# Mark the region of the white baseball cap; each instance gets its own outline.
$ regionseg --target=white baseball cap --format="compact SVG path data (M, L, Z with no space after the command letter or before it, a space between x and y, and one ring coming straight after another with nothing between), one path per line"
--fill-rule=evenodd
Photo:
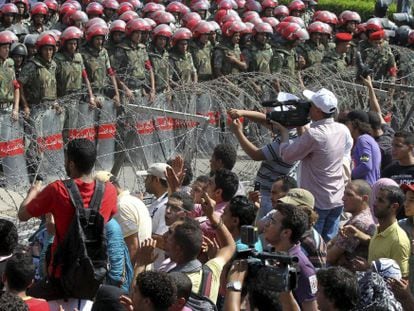
M151 175L157 177L161 179L166 180L165 174L166 172L167 167L171 168L168 164L164 163L154 163L146 170L141 171L137 171L136 174L138 176L144 176Z
M303 95L314 104L314 105L325 113L332 113L336 111L338 103L338 101L335 95L330 91L324 88L323 88L316 92L314 92L309 90L305 90L303 91Z

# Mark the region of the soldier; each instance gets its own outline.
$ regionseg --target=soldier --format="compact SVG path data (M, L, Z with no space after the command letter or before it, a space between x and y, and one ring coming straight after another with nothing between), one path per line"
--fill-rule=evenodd
M351 34L347 33L338 33L335 35L336 49L328 51L321 63L329 68L328 69L335 73L340 73L346 70L346 68L348 65L346 61L346 55L351 47L350 43L353 38Z
M13 24L10 28L19 38L19 39L23 37L27 34L29 33L28 27L29 23L29 18L28 14L29 10L29 4L28 0L13 0L15 1L10 1L15 4L18 10L18 14L15 15L14 19Z
M10 48L10 57L13 59L14 63L15 74L17 78L18 78L25 62L28 54L27 49L25 45L21 43L13 43Z
M8 29L12 26L15 20L15 18L18 13L18 9L15 4L11 3L5 3L1 8L1 20L0 31Z
M213 21L209 21L209 22L212 26L213 31L211 32L209 36L209 40L213 48L215 48L218 44L220 40L221 33L221 29L217 22Z
M198 79L200 81L207 81L212 79L213 74L211 60L212 59L213 47L209 39L210 34L213 30L212 25L206 21L201 21L195 28L193 32L193 41L190 42L190 50L197 73Z
M115 21L111 23L109 30L109 36L107 41L105 45L105 47L107 50L110 57L113 55L116 45L120 44L123 40L125 36L126 23L122 20L115 20Z
M63 137L65 141L72 139L79 138L77 129L86 124L78 124L78 118L80 102L86 96L82 96L82 80L85 84L87 89L89 107L92 109L96 108L96 103L83 61L81 54L78 51L79 44L83 34L81 30L76 27L72 26L64 30L60 38L61 40L60 50L54 57L57 67L56 71L57 91L58 97L66 101L65 106L66 110L64 126ZM84 138L95 139L94 134L92 137L82 136ZM92 128L94 124L90 124Z
M54 29L56 25L57 25L59 21L58 8L59 6L56 0L46 0L43 2L47 5L48 9L47 25L49 29Z
M303 18L302 17L305 12L306 7L305 6L304 2L303 2L300 0L294 0L288 5L289 13L290 11L290 16L299 17Z
M192 56L188 50L188 45L191 38L192 34L190 30L186 28L180 28L173 34L171 44L172 47L169 53L169 61L172 79L172 83L174 87L178 87L180 84L197 83L197 72L193 62Z
M373 78L376 80L381 80L385 79L393 82L397 74L397 68L394 56L389 45L388 44L385 39L386 35L384 30L378 30L380 31L370 32L368 41L364 43L361 42L360 49L361 55L363 62L373 70Z
M253 36L252 45L250 49L244 51L243 54L247 64L249 72L254 72L271 73L270 67L270 63L273 57L273 52L271 47L268 42L269 38L273 33L273 29L269 24L265 23L260 23L253 27Z
M22 122L19 119L20 86L16 79L13 60L8 57L10 45L15 43L15 37L11 35L7 30L0 33L0 124L0 155L2 171L5 176L5 180L2 184L17 186L25 185L21 176L27 177L27 172L25 172L25 167L24 148Z
M276 7L273 12L274 13L274 17L278 19L280 22L289 15L289 8L287 6L283 5L280 5Z
M65 23L70 15L76 12L77 10L76 6L72 3L68 2L66 2L60 6L59 11L59 21L54 25L54 29L56 29L60 31L63 31L67 26L67 24Z
M304 21L306 26L310 26L308 25L311 24L315 11L315 7L317 4L318 3L314 0L304 0L305 8L305 12L302 17L302 18Z
M361 22L361 18L359 14L356 12L347 10L342 12L339 16L339 22L340 26L339 30L342 32L347 32L353 35L357 31L357 27Z
M322 34L324 33L324 26L322 22L312 22L307 29L310 36L310 40L300 44L296 50L299 55L302 56L305 62L301 69L309 67L313 65L321 63L325 53L325 48L321 41Z
M247 70L247 65L243 58L240 50L239 45L240 36L246 27L244 23L236 21L227 29L223 29L223 39L216 47L213 54L213 69L215 77L219 77Z
M159 25L153 30L152 35L152 41L149 48L148 52L151 63L153 68L155 83L155 89L157 94L165 93L169 91L170 87L169 82L170 78L169 65L169 54L167 50L168 45L169 41L172 36L172 29L167 25Z
M140 18L129 21L126 25L125 40L117 45L114 50L113 54L110 59L114 69L116 70L118 83L124 92L127 98L131 100L135 98L139 100L143 97L148 96L149 100L153 101L155 94L155 88L154 75L152 69L151 63L148 56L145 45L141 43L141 33L144 31L148 31L148 25L143 19Z
M30 12L31 18L31 22L28 28L29 33L31 34L36 33L36 34L40 34L48 29L46 25L46 19L48 15L48 9L47 5L42 2L38 2L32 6Z
M38 37L36 42L37 54L25 64L18 79L21 87L21 100L26 117L30 114L31 118L29 122L30 126L29 132L31 141L31 145L28 150L28 168L32 177L37 174L38 169L40 152L57 153L55 156L48 155L46 161L49 161L50 168L56 170L53 174L62 169L63 159L63 143L61 134L63 126L59 115L63 112L57 101L56 72L56 64L53 59L57 43L54 36L48 33L44 33Z
M116 13L119 8L119 3L115 0L104 0L102 3L102 5L104 9L104 14L103 19L109 24L114 20L116 19Z
M278 5L277 1L271 0L265 0L261 3L262 7L262 11L261 16L264 17L273 17L273 13L274 9Z
M102 18L102 17L104 13L104 9L103 7L100 3L96 2L90 2L86 7L85 11L88 16L89 20L96 17Z
M194 12L196 12L201 16L202 20L208 20L210 17L209 8L210 10L210 3L207 1L196 1L198 2L193 2L190 6L191 10Z
M29 60L35 56L37 52L36 46L36 42L38 37L38 34L30 34L26 35L23 42L27 49L28 54L27 56L27 60Z

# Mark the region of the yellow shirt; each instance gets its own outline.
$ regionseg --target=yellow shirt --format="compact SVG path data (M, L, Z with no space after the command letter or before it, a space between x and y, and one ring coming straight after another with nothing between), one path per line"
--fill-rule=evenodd
M216 302L217 300L219 290L220 282L220 277L223 267L217 260L213 258L213 259L209 260L205 265L206 265L210 268L212 272L212 276L211 289L209 297L211 301ZM202 270L198 271L200 272L191 273L187 273L187 276L191 279L192 283L192 290L194 293L198 293L202 276Z
M371 263L371 262L381 258L388 258L393 259L399 264L401 271L403 277L407 277L409 273L409 265L410 245L410 241L405 232L398 224L397 221L390 226L386 229L380 233L377 231L370 241L368 255L368 262Z

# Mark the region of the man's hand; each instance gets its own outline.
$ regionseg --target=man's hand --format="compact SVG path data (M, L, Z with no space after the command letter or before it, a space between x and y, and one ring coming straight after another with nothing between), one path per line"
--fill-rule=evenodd
M126 311L134 311L134 309L133 302L131 298L125 295L121 295L123 296L120 296L120 302L124 307Z
M203 192L202 195L202 203L201 203L204 215L208 217L210 219L212 218L215 210L216 204L216 202L212 199L211 199L207 193L208 192Z
M233 108L227 111L227 112L229 116L233 119L237 119L242 117L244 116L243 114L244 110L238 109L233 109Z
M358 239L361 239L362 237L362 232L354 226L352 225L347 225L343 227L342 227L340 231L340 234L345 237L354 237Z
M149 102L153 102L155 99L156 94L154 89L151 89L149 95L148 94Z
M360 76L360 78L363 83L366 87L373 88L372 81L371 77L369 75L365 78L362 76Z
M173 169L169 167L166 168L166 172L165 174L167 183L172 194L173 193L177 191L178 191L181 186L184 176L183 174L181 177L177 176L177 175Z
M248 194L248 199L253 202L256 209L260 209L261 201L261 196L259 191L250 191Z
M242 133L243 131L243 125L241 121L239 120L241 119L234 119L231 124L231 130L235 133Z
M52 107L56 112L59 116L63 111L63 109L57 102L53 104Z
M203 235L202 249L203 253L207 253L208 260L209 259L215 258L220 247L216 239L214 237L213 240L209 239L208 237Z
M113 98L113 100L115 107L120 107L121 104L119 94L116 94Z
M141 242L139 247L137 251L137 256L136 265L139 266L146 266L151 264L156 260L158 256L154 254L154 251L157 246L157 241L151 238L148 238Z
M97 107L97 103L95 97L93 96L92 95L89 99L89 109L92 110L96 108Z
M387 282L390 286L392 291L396 297L399 301L404 300L405 300L410 297L410 293L408 285L408 281L403 279L399 280L391 278L390 278L386 280Z
M228 274L227 278L227 282L233 282L238 281L242 283L242 285L247 275L248 265L246 260L234 260Z
M19 112L13 109L12 112L11 117L12 121L18 121L19 117Z
M23 108L23 115L25 119L28 119L30 115L30 108L27 106Z
M367 260L364 258L358 256L351 260L351 264L354 271L365 271L369 268L369 264Z

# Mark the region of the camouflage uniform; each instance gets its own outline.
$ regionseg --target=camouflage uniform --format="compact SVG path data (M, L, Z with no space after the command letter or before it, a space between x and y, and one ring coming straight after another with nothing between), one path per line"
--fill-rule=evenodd
M189 49L193 59L194 65L197 71L198 79L200 81L207 81L212 79L213 74L211 61L213 52L213 47L209 40L203 47L198 41L190 41L190 45Z
M241 71L237 66L232 63L228 61L226 55L232 55L239 59L242 59L242 54L240 48L238 44L232 45L228 40L224 40L218 44L215 49L213 53L213 68L220 69L223 75L235 74L241 72Z
M174 82L181 84L192 83L192 74L196 73L196 69L194 65L193 59L190 52L186 52L184 56L178 53L172 49L169 54L169 61L172 78Z
M48 26L45 23L43 26L41 31L37 30L35 26L31 23L30 23L28 27L28 33L31 34L39 34L39 35L43 32L49 30Z
M304 22L306 27L311 23L312 23L313 15L314 15L314 11L312 10L307 9L303 15L302 14L302 18Z
M12 105L14 101L14 92L13 81L16 79L14 69L14 62L11 58L7 58L4 62L0 63L0 102L1 104L5 103L9 103Z
M295 49L288 49L282 46L273 48L273 57L271 61L270 67L272 73L282 73L286 74L290 76L294 76L296 72L296 64L297 54Z
M167 90L169 83L170 76L169 61L169 54L167 50L160 52L154 47L156 46L151 45L148 51L149 58L151 62L153 69L154 74L155 82L156 93L161 93Z
M376 80L388 79L393 79L396 73L396 64L395 59L388 42L384 41L380 47L373 47L369 41L360 41L359 51L360 50L363 62L367 64L373 71L373 79Z
M342 55L338 54L335 50L330 50L332 51L328 51L322 60L322 64L327 67L332 71L335 73L339 73L345 71L347 67L346 58L346 54L342 54Z
M296 49L297 53L303 57L305 59L306 63L305 68L309 67L316 64L321 63L321 62L324 57L325 52L325 48L323 44L321 44L317 45L314 41L310 40L309 40L304 43L299 45Z
M82 76L82 72L85 68L83 61L82 55L79 53L75 53L73 57L65 52L59 52L53 57L57 65L56 75L57 85L57 91L58 97L61 97L71 93L80 92L82 88L83 79Z
M122 42L116 45L113 54L110 58L111 63L117 74L128 87L130 90L140 90L148 86L149 84L148 76L146 74L146 69L150 64L148 54L145 45L140 43L138 45L134 46L128 38Z
M273 57L273 51L269 43L262 45L255 43L254 42L250 48L243 50L243 54L246 61L248 65L248 72L254 72L271 73L270 63Z

